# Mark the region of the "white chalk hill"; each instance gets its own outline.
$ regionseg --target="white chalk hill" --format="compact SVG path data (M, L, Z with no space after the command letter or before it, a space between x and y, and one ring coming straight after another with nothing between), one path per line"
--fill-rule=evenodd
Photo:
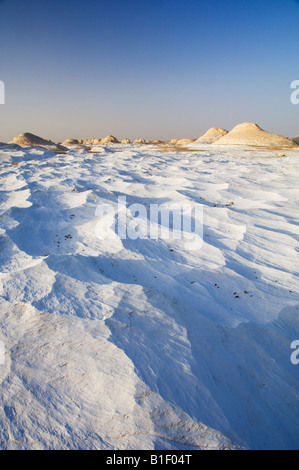
M25 132L13 138L14 139L8 143L11 144L16 144L22 147L34 147L38 146L40 147L44 147L50 150L55 149L61 150L64 149L68 150L67 149L61 145L59 145L54 142L53 141L44 139L36 135L26 132Z
M222 137L217 141L217 145L220 144L230 145L231 144L253 145L262 146L278 146L291 147L297 145L294 140L278 135L267 132L260 128L257 124L251 123L244 123L236 126L227 134Z
M197 138L196 143L210 144L215 142L221 138L222 137L228 134L228 131L222 128L211 128L202 136L198 139Z

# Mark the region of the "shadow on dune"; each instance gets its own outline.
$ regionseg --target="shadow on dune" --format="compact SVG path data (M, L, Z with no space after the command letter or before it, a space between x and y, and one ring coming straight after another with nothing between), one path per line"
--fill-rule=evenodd
M153 292L147 294L147 300L155 310L147 312L132 312L127 318L127 324L121 317L122 303L112 317L105 322L111 331L110 341L122 349L134 363L137 373L153 392L160 394L164 400L178 407L195 419L210 427L218 430L231 439L233 444L255 449L298 449L299 414L298 409L298 376L296 368L290 362L290 343L299 336L299 305L282 310L276 321L265 325L258 325L251 323L243 323L235 328L228 328L213 323L200 313L204 306L198 308L198 311L188 309L175 298L171 299Z

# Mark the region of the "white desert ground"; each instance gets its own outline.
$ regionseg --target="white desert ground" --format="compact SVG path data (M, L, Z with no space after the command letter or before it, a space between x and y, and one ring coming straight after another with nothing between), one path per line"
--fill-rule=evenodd
M14 144L0 146L0 320L0 339L5 345L4 364L0 365L0 449L299 449L299 366L291 363L291 343L299 338L298 250L299 228L299 147L275 138L270 147L262 146L259 129L253 128L256 146L232 144L232 136L221 128L208 133L208 142L216 135L220 143L186 142L186 146L107 143L84 147L72 142L68 150L53 151L41 146L23 148ZM128 204L198 204L203 206L203 244L199 250L188 250L182 239L152 239L146 233L138 239L120 239L114 231L112 239L102 240L97 235L96 226L104 222L96 213L96 208L107 203L117 208L118 196L126 196ZM128 220L134 218L128 207ZM263 143L270 145L268 134ZM241 141L238 128L236 140Z

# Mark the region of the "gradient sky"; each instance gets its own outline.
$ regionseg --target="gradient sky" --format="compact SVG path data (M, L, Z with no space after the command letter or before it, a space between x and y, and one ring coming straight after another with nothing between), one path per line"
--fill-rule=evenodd
M6 85L6 105L0 105L0 141L6 141L25 131L58 141L68 138L101 138L111 133L119 138L167 139L174 137L198 137L211 127L223 127L229 130L238 123L246 121L255 122L265 129L291 137L299 134L299 106L290 104L291 82L299 79L299 2L294 0L104 0L0 0L0 78Z

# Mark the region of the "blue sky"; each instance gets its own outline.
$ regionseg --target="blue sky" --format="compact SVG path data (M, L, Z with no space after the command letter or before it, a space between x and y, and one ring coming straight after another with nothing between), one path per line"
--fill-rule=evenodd
M57 0L0 0L0 78L6 85L6 104L0 106L0 141L6 141L22 132L29 131L58 141L74 137L78 138L103 137L110 133L120 138L168 139L174 137L198 137L210 127L223 127L229 130L236 124L246 121L256 122L267 130L290 136L299 135L299 107L290 103L290 85L293 80L299 80L299 2L294 0L211 0L207 1L181 0L97 0L73 1Z

